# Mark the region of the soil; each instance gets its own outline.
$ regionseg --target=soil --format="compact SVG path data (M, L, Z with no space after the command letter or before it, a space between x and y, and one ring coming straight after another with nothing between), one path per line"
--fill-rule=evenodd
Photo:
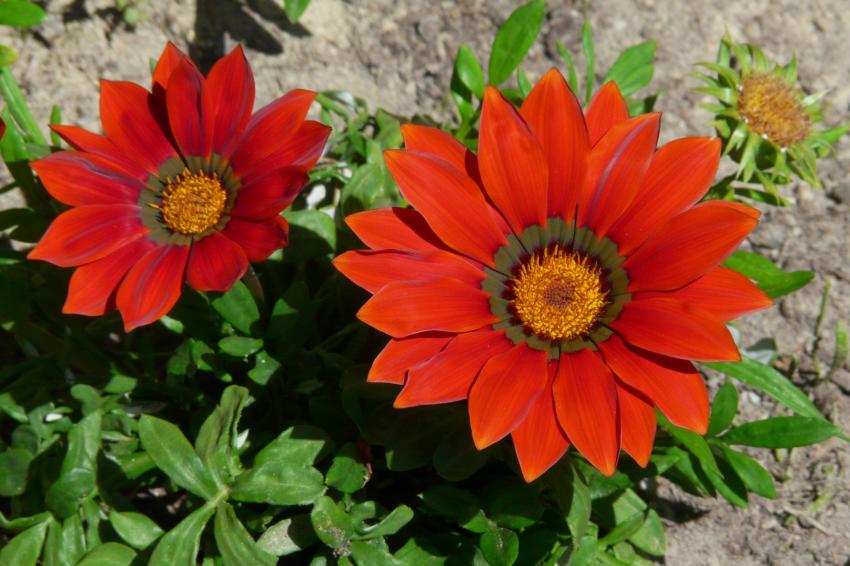
M1 29L0 43L11 44L23 54L13 69L41 123L46 123L53 103L62 106L63 121L98 130L98 77L148 82L148 64L170 39L207 67L238 42L244 44L256 76L258 105L297 85L314 89L344 88L398 115L429 114L441 120L452 117L447 95L453 56L459 44L467 44L483 59L497 27L518 3L509 1L313 0L299 24L288 24L278 0L145 0L140 5L147 17L133 29L125 25L111 0L46 0L49 20L27 35ZM606 69L623 48L650 38L658 42L654 88L663 93L656 107L664 113L662 141L685 135L711 135L710 115L698 106L705 98L691 90L698 82L689 75L695 62L713 59L721 36L728 31L736 40L755 42L781 62L797 53L802 83L809 92L830 90L825 99L828 125L848 121L850 110L850 14L845 0L760 0L705 3L680 0L600 0L593 2L549 1L543 31L523 67L533 81L552 65L563 67L554 44L559 40L577 56L581 23L586 16L593 25L599 69ZM749 509L736 509L724 501L691 497L668 485L661 484L659 507L667 524L668 550L666 565L772 564L795 565L850 565L850 446L837 439L784 454L761 450L752 453L780 478L776 501L753 497ZM782 209L766 209L763 221L747 245L771 257L783 268L814 270L818 277L801 291L779 301L776 307L739 322L745 346L773 336L787 366L793 359L799 367L792 377L836 424L850 431L850 373L846 364L828 379L816 376L814 351L823 375L832 361L836 321L850 322L850 137L839 142L834 158L821 162L822 190L799 184L784 189L797 205ZM785 413L768 398L742 386L741 421ZM819 331L817 323L823 292L829 282L831 290ZM17 195L0 195L0 209L16 206Z

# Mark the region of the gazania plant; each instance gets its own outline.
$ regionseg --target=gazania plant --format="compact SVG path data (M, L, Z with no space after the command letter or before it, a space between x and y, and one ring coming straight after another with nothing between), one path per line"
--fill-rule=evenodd
M775 509L801 508L787 465L814 457L805 446L847 438L812 401L809 390L846 371L847 330L837 324L833 359L817 366L817 348L830 341L822 328L813 355L778 351L770 337L750 336L737 318L775 306L816 277L811 271L786 272L746 239L776 216L762 213L815 183L814 165L844 130L819 130L819 111L791 67L773 67L759 49L723 41L703 95L716 97L702 132L659 144L663 116L655 110L653 40L630 46L606 69L598 68L591 25L538 51L560 59L525 60L546 19L542 0L519 6L498 29L485 65L471 48L459 44L444 78L456 114L442 121L408 108L396 116L345 90L257 92L268 103L256 111L251 51L237 47L207 67L170 43L126 65L152 65L149 86L109 79L100 82L100 131L83 130L55 107L49 119L32 112L7 55L19 42L0 48L0 151L9 173L0 186L16 203L0 215L0 565L156 566L314 564L417 566L438 564L647 566L666 557L665 528L690 519L661 504L674 490L744 509L755 498L780 499ZM0 24L30 26L61 14L18 0L0 3ZM812 494L811 521L832 505L828 490ZM285 16L296 21L309 2L285 1ZM760 401L757 418L737 405L755 394ZM838 471L812 464L826 486ZM782 265L790 258L784 249L769 251ZM831 312L825 295L818 321Z

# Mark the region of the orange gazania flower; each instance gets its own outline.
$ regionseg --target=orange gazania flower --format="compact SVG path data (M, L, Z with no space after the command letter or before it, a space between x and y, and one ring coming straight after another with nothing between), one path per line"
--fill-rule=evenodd
M244 275L250 261L262 261L287 242L287 224L279 214L294 199L306 183L308 170L317 162L329 134L329 127L304 119L316 93L294 89L253 115L254 77L240 47L219 61L205 78L187 56L169 43L156 65L151 92L134 83L102 81L100 108L105 137L71 126L54 126L54 130L76 151L61 151L31 164L51 196L72 207L57 218L28 257L75 269L63 312L97 316L116 306L122 314L126 331L158 320L171 309L180 296L184 281L199 291L225 291Z
M519 112L492 87L485 92L477 157L442 130L411 125L402 128L407 149L385 153L388 167L412 209L381 209L351 215L346 222L371 250L346 252L336 260L337 269L374 295L359 311L358 318L393 337L372 365L368 380L404 385L395 402L396 408L467 400L474 443L480 450L511 434L525 480L532 481L554 464L572 444L605 475L614 473L621 447L644 467L651 454L656 425L653 407L658 407L673 423L704 434L709 410L706 387L690 360L736 360L740 356L724 322L772 302L746 278L718 265L757 224L758 211L736 203L715 201L696 204L709 188L719 163L719 141L706 138L680 138L656 150L660 114L631 118L615 84L605 84L584 113L561 75L553 69L536 85Z

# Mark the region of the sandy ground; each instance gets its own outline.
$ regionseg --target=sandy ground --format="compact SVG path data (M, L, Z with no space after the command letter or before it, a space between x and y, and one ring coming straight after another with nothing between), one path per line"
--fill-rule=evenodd
M97 130L97 78L149 81L148 60L158 55L167 39L188 50L206 67L238 42L245 44L257 79L258 104L269 102L283 91L298 86L320 89L343 87L379 106L401 115L428 113L442 120L452 115L447 96L452 56L460 44L467 44L483 59L496 28L518 3L508 1L314 0L298 25L289 25L277 3L271 0L146 0L142 5L148 17L132 31L123 25L109 0L46 0L50 19L28 36L0 30L0 43L13 44L23 55L13 68L40 122L46 123L52 103L62 106L64 121ZM579 48L579 32L584 16L593 23L599 69L606 69L624 47L649 38L658 41L655 87L664 93L656 107L664 113L662 140L684 135L710 135L709 115L697 107L703 97L690 91L698 82L689 76L694 62L713 59L719 39L728 30L734 38L758 43L782 62L797 52L802 80L808 91L830 90L825 100L830 125L850 119L850 11L845 0L758 0L708 3L679 0L599 0L595 2L549 1L542 37L532 49L525 67L532 80L553 65L561 65L554 45L558 39L576 54ZM754 454L782 478L777 501L755 499L748 510L735 509L725 502L693 498L662 484L660 505L668 525L668 565L778 564L789 565L850 565L850 446L834 439L817 447L795 450L785 460L766 450ZM843 140L834 159L821 165L824 191L801 185L787 188L798 206L768 212L750 244L787 268L815 270L819 277L807 288L741 324L746 344L767 336L775 336L781 353L797 358L802 369L793 377L835 422L850 431L850 374L846 365L828 381L814 379L812 353L817 337L821 338L819 362L827 368L833 354L833 327L839 318L850 324L850 140ZM750 391L742 396L743 417L749 420L780 413L770 400ZM833 286L820 336L814 332L825 281ZM15 206L15 195L0 196L0 208Z

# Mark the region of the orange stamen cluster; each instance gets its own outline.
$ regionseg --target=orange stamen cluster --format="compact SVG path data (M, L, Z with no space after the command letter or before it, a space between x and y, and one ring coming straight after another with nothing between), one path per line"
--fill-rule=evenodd
M167 185L163 191L161 203L156 206L161 212L163 221L170 230L187 235L195 235L200 234L215 226L220 220L227 202L227 193L216 173L192 172L187 169L181 174L167 180Z
M810 132L811 121L801 101L801 95L798 89L786 83L781 77L766 73L755 73L748 76L742 81L738 98L738 111L752 131L768 139L782 148L788 147L807 138Z
M525 261L512 281L514 310L525 327L540 337L556 341L573 339L588 333L607 304L607 293L602 284L602 271L592 259L578 253L569 251L557 245L533 255Z

